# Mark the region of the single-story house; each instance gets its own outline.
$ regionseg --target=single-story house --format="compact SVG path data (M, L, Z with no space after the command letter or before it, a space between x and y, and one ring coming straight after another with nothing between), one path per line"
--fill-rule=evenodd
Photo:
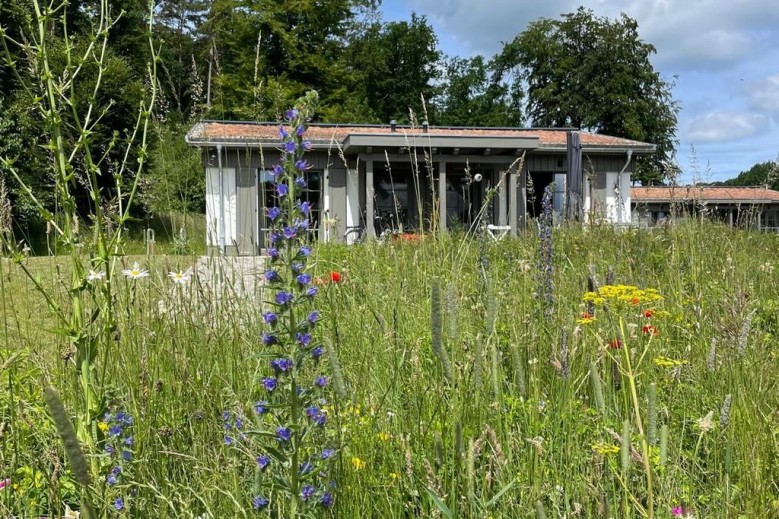
M388 229L406 232L430 230L434 224L439 230L466 228L475 225L493 225L513 234L541 211L541 197L546 186L555 183L554 208L558 213L563 210L567 164L567 140L570 129L432 127L424 123L416 128L392 123L388 125L354 125L312 124L306 133L313 146L306 159L314 166L307 173L306 197L313 206L313 227L317 240L350 242L355 230L365 230L369 237ZM268 170L280 160L278 123L205 121L195 124L186 136L186 142L201 149L206 178L207 236L209 251L235 255L256 255L265 247L268 229L264 209L274 203ZM584 171L580 205L585 219L630 223L630 177L637 155L655 152L653 144L580 131L581 161Z
M668 218L673 214L681 216L702 216L736 226L754 228L761 230L779 230L779 192L763 187L699 186L659 186L655 187L631 187L632 214L633 222L642 225L653 225Z

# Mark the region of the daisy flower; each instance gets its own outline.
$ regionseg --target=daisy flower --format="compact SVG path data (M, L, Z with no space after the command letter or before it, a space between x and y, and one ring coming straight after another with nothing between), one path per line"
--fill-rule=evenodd
M123 270L122 273L124 276L130 279L136 280L140 278L144 278L149 276L149 272L141 268L138 262L134 262L132 268Z
M86 278L88 282L96 282L100 281L105 278L106 273L103 271L95 271L91 269L90 268L87 278Z
M188 283L191 279L192 275L192 269L190 268L185 271L181 271L175 272L172 271L168 273L168 277L176 284L180 285L184 285Z

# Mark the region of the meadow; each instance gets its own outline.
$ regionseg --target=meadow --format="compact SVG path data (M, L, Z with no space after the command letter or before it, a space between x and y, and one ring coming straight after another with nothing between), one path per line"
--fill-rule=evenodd
M333 465L328 474L332 504L299 512L303 517L386 517L775 517L779 515L777 318L779 287L774 267L779 236L744 232L696 220L667 228L623 230L597 226L553 228L551 255L544 253L537 230L497 242L474 236L446 235L413 243L315 246L309 268L319 290L317 337L329 349L322 362L333 377L324 394ZM193 275L177 284L168 272L187 272L195 256L120 257L128 270L136 260L149 277L116 277L112 337L95 359L111 418L92 417L93 433L132 439L119 482L110 483L115 464L110 451L83 449L94 475L89 493L97 517L205 518L275 516L252 499L259 472L261 441L238 432L244 418L261 428L263 421L253 410L266 393L263 382L270 372L263 337L267 286L246 294ZM53 385L74 423L84 407L72 337L64 333L31 279L38 281L62 306L72 304L70 262L63 257L32 257L2 262L0 374L0 516L59 517L79 507L84 495L62 446L43 388Z

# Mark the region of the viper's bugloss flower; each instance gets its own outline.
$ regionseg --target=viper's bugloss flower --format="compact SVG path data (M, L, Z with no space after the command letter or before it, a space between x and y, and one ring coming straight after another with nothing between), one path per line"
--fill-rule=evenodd
M283 174L284 172L283 166L281 164L277 164L273 166L272 172L273 176L279 176Z
M273 259L278 259L279 257L279 253L277 249L275 248L269 248L265 251L269 257Z
M269 503L268 499L265 498L260 496L256 496L252 498L252 505L255 510L258 510L263 508L267 506Z
M311 325L315 324L318 321L319 317L319 312L315 310L309 314L309 315L307 319Z
M299 254L304 257L308 257L311 253L311 247L307 246L302 246L299 251Z
M233 444L234 440L233 440L232 436L226 435L224 437L224 444L229 446Z
M299 465L299 472L301 475L305 475L309 473L313 470L314 466L311 462L307 460Z
M284 143L284 151L291 154L295 152L296 148L297 147L295 142L293 141L288 141Z
M266 324L272 325L277 323L278 319L278 317L276 313L270 312L266 312L262 314L263 320Z
M306 215L310 212L311 208L311 204L308 201L304 201L300 203L299 208L302 214Z
M296 237L297 235L297 229L294 227L284 227L283 232L284 238L290 240Z
M307 484L302 488L301 493L301 498L305 501L313 497L316 491L316 488L310 484Z
M274 206L267 209L266 213L268 218L272 221L276 220L281 214L281 209L278 207Z
M293 366L293 360L286 358L278 358L280 359L275 359L270 362L272 368L275 371L280 373L289 371Z
M295 162L294 166L296 170L301 171L301 172L311 168L312 166L307 160L303 159L300 159ZM305 187L305 185L302 185L302 186L298 184L299 187ZM297 183L297 179L296 179L296 185Z
M328 378L325 376L318 376L315 380L315 385L318 387L322 388L326 386L329 382Z
M320 345L321 346L317 346L311 350L310 355L315 359L319 359L322 355L324 351L323 347Z
M285 113L285 117L287 121L291 122L299 116L299 112L297 109L291 108L293 109L288 109Z
M113 504L114 508L118 511L119 511L123 510L125 506L124 501L121 497L118 497L114 500Z
M269 270L265 272L265 277L266 281L271 282L276 282L281 280L281 278L278 272L272 269Z
M322 460L327 460L335 456L336 452L334 449L329 448L325 448L322 452L320 456Z
M287 195L288 193L288 187L286 184L280 183L276 185L276 190L279 197L283 197Z
M106 479L106 482L108 486L114 486L117 482L116 476L112 474L109 474Z
M256 458L257 465L260 470L264 470L268 467L270 463L270 458L265 455L261 455Z
M309 333L302 333L298 332L297 334L296 332L296 341L299 345L303 346L307 346L311 341L311 334Z
M288 304L294 301L294 294L282 291L281 291L276 294L274 299L277 304L284 305Z
M122 457L124 460L125 461L131 461L132 459L132 452L127 450L124 450L122 453Z
M284 126L285 125L279 125L279 136L281 139L285 139L289 138L289 134L286 130Z
M264 387L267 391L271 392L276 389L277 385L277 380L271 377L267 377L262 379L262 383Z
M303 220L295 221L294 225L298 230L303 231L307 230L309 227L310 223L308 219L301 219Z
M306 291L305 295L309 297L313 297L318 293L318 289L315 287L309 287Z
M111 425L109 429L109 434L112 436L117 436L121 434L122 432L122 426L120 425Z
M298 137L302 137L304 135L305 131L305 127L301 124L296 129L296 134Z
M292 435L291 429L284 427L277 427L276 432L277 440L285 442L290 440Z
M271 232L269 238L272 244L277 244L282 242L283 240L283 234L279 232Z
M334 500L331 492L326 492L321 496L320 500L320 504L324 507L329 509L332 505Z
M295 274L297 274L301 272L304 268L304 264L301 262L293 262L290 267Z
M308 151L312 149L312 144L310 141L306 140L302 142L301 145L304 150Z
M278 336L265 332L262 335L262 341L264 345L269 346L273 345L278 344Z
M269 411L267 406L270 404L266 401L259 401L254 404L253 408L255 413L259 415L260 414L264 414Z
M295 185L301 189L306 187L307 185L306 181L304 177L296 177L294 181Z

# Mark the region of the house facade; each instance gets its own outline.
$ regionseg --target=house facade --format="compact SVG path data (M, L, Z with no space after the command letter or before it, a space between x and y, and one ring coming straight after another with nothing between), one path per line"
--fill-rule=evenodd
M674 216L689 216L704 217L734 226L764 230L779 231L779 192L762 187L696 186L659 186L655 187L631 187L632 215L634 223L641 225L654 225Z
M312 204L312 231L317 240L350 242L361 233L374 236L386 230L407 232L446 231L491 224L514 234L541 212L541 198L545 188L554 183L554 211L562 212L566 199L567 140L570 129L475 128L403 127L396 125L312 125L306 133L313 146L306 159L312 164L303 196ZM264 249L269 231L264 209L275 204L269 171L280 160L278 123L255 123L206 121L196 124L186 135L187 144L200 148L206 177L206 214L209 252L236 255L256 255ZM628 224L631 220L630 177L637 155L655 152L655 145L581 131L581 161L584 172L580 189L583 218Z

